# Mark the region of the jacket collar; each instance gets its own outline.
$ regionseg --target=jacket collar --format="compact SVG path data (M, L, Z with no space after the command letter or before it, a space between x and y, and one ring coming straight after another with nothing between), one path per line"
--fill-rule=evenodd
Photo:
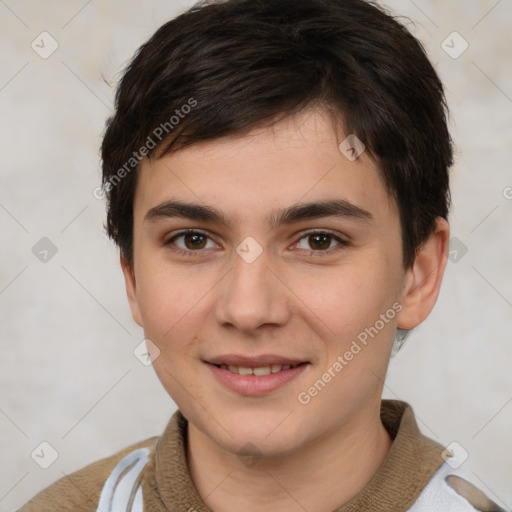
M410 508L434 474L444 461L441 455L444 447L421 434L415 419L412 408L404 402L393 400L383 400L381 406L381 420L393 440L391 447L383 463L375 475L359 494L334 512L384 511L405 512ZM195 488L189 473L186 455L187 431L187 420L178 409L171 418L155 449L153 475L150 479L153 492L149 493L151 503L145 503L149 510L174 512L192 510L199 512L210 512Z

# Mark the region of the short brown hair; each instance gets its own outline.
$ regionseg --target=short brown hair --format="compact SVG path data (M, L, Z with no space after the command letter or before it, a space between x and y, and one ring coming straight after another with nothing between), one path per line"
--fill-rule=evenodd
M178 17L166 23L139 49L123 75L116 93L115 113L108 121L102 145L103 175L102 185L107 198L107 233L118 245L129 264L133 266L133 204L139 160L143 157L160 156L192 144L234 134L243 134L262 122L297 112L317 103L341 116L348 130L359 138L376 161L385 184L398 206L402 232L404 268L412 265L417 249L433 230L436 217L447 218L450 202L448 170L453 160L452 144L447 125L447 109L442 85L422 46L399 21L374 4L361 0L218 0L199 3Z

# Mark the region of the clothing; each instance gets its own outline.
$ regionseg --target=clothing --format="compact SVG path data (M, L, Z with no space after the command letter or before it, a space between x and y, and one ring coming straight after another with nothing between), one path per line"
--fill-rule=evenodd
M178 409L172 416L163 434L132 445L111 456L89 465L59 480L42 491L17 512L97 512L140 511L149 512L210 512L198 494L189 474L186 457L187 421ZM393 400L382 400L381 419L393 442L384 462L371 480L358 495L334 512L390 511L395 512L473 512L477 510L488 512L504 512L470 484L458 476L459 470L452 469L444 459L446 453L444 447L424 436L419 430L411 407L404 402ZM125 501L122 508L112 508L109 504L113 497L115 505ZM450 485L444 478L451 474Z

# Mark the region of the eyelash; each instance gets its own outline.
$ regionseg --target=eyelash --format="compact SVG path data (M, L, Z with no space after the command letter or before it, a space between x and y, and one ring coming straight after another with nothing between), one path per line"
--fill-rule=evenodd
M297 243L305 237L318 234L327 235L339 243L333 248L325 250L309 250L311 256L318 257L330 256L332 253L342 249L350 245L348 241L344 240L328 231L320 230L312 230L302 234ZM171 246L176 239L187 234L196 234L204 236L211 239L208 234L196 229L186 229L177 233L163 243L166 246ZM186 250L174 247L170 249L177 254L188 256L201 256L203 251L201 250Z

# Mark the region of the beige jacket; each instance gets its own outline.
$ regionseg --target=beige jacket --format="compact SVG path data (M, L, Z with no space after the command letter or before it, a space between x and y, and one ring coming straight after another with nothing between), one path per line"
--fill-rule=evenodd
M178 409L171 418L163 434L129 446L113 455L98 461L62 478L42 491L22 507L18 512L97 512L103 490L101 512L116 512L120 509L149 512L211 512L196 491L189 473L186 458L187 421ZM458 476L445 462L446 453L443 447L420 433L410 405L399 401L383 400L381 410L382 421L393 440L392 446L382 466L363 490L349 502L341 506L336 512L388 511L397 512L469 511L502 512L500 508L469 483ZM116 509L109 504L111 497L106 485L107 480L124 493L129 487L131 497L128 508L124 505ZM134 460L138 460L138 469L134 465ZM131 476L127 473L131 466ZM124 466L118 466L122 460Z

